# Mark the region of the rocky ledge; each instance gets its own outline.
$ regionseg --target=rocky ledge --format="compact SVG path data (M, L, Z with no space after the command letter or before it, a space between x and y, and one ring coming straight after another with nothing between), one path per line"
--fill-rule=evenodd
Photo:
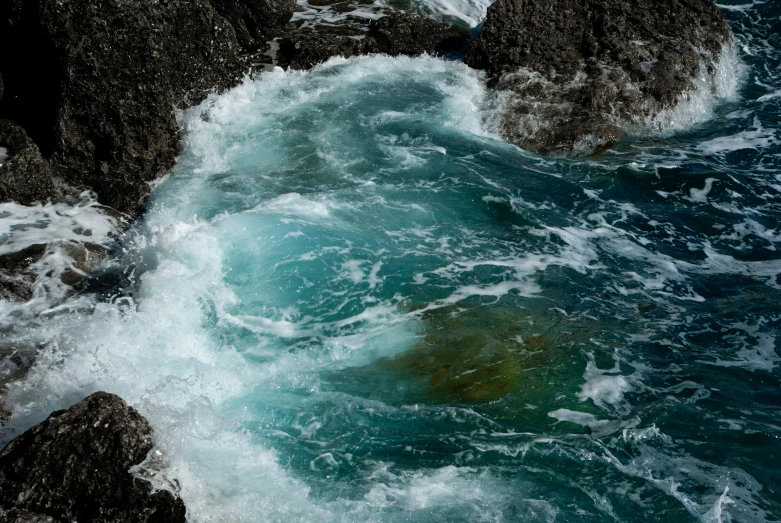
M23 128L49 166L49 177L58 185L93 189L102 203L125 213L138 212L151 182L172 167L178 153L178 128L173 108L199 103L209 92L233 86L244 73L237 32L228 19L242 21L242 41L271 37L293 15L293 0L257 4L268 11L244 13L239 2L199 0L170 0L162 3L139 0L8 0L0 5L0 47L7 50L0 61L0 72L4 85L0 107L0 118L11 120ZM49 185L37 180L10 184L21 176L13 171L14 152L0 170L3 197L23 203L56 199ZM246 30L247 24L266 28L263 34Z
M166 490L153 491L150 483L131 474L130 468L144 461L152 448L151 428L145 419L116 395L98 391L66 410L54 412L48 419L12 440L0 453L0 522L64 522L68 521L113 523L118 522L184 522L186 510L182 500Z
M469 43L469 32L411 13L391 12L377 19L357 18L349 19L340 25L324 24L309 26L294 24L277 39L277 49L272 62L285 68L308 69L334 56L348 57L376 53L393 56L445 55L463 52Z
M293 0L169 0L161 3L142 0L9 0L0 4L0 48L17 50L0 56L0 202L11 201L25 205L50 202L78 203L83 190L93 191L101 205L132 217L140 212L153 182L172 168L179 152L179 130L174 109L200 103L210 92L221 91L238 83L249 72L279 65L288 68L308 68L333 56L379 53L412 55L442 53L467 46L467 33L419 16L377 8L371 12L359 2L351 7L370 16L349 16L337 24L314 16L288 23L298 7ZM0 256L0 298L24 302L30 299L35 277L19 259L36 261L24 252Z
M609 147L625 135L625 130L633 125L645 124L663 111L675 105L693 89L699 78L713 76L714 63L731 40L731 33L719 8L710 0L499 0L489 8L482 31L467 52L465 60L468 65L486 71L496 88L504 94L501 129L508 139L531 151L556 154L589 153Z
M5 53L0 60L0 144L7 158L0 162L0 200L26 204L61 200L90 188L101 203L125 214L137 214L154 181L173 167L180 147L175 110L199 103L211 92L224 90L238 83L254 63L306 69L333 56L378 53L415 55L449 51L468 42L467 34L416 15L397 13L375 21L354 16L348 26L325 23L289 23L296 7L294 0L169 0L163 3L140 0L9 0L0 4L0 48L19 51Z

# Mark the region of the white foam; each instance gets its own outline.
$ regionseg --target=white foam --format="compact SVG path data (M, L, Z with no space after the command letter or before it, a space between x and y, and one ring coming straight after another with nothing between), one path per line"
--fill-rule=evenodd
M26 206L11 202L0 203L0 256L17 252L34 245L61 241L87 242L100 244L108 242L117 233L119 221L109 210L99 204L92 195L85 193L79 203L73 206L63 203Z
M707 154L721 154L746 149L760 150L780 143L775 131L765 129L757 117L754 118L754 130L743 131L734 135L720 137L700 143L697 147L699 150Z
M702 516L701 521L704 523L725 523L723 517L725 514L724 510L727 505L734 504L734 501L728 497L729 485L725 486L722 495L717 500L712 508ZM731 521L731 516L725 521Z
M315 201L308 199L297 193L287 193L274 198L253 208L250 212L263 212L286 215L297 216L313 220L318 221L330 218L330 214L329 207L334 204L320 201Z
M657 115L643 123L646 130L663 135L667 135L687 129L698 123L711 119L717 106L725 101L735 100L747 73L747 68L740 58L735 46L731 44L725 44L718 58L713 65L714 69L713 75L708 74L706 68L702 67L699 75L695 80L694 89L684 94L676 106L663 111Z
M565 421L571 422L582 426L586 426L595 429L603 427L611 422L609 420L599 419L593 414L569 410L571 409L559 409L548 413L548 416L554 418L560 422Z
M689 200L693 202L702 203L707 203L707 197L712 189L713 185L717 180L714 178L707 178L705 181L705 185L703 189L691 188L689 192Z
M606 447L602 449L608 461L624 474L644 479L651 485L679 501L684 508L695 518L702 521L732 521L737 514L731 514L729 508L733 506L742 518L751 521L768 521L771 515L758 506L756 497L763 487L751 476L740 469L723 467L711 464L682 453L677 453L671 456L654 446L641 442L635 445L635 456L625 464L615 456L611 450Z
M624 394L633 389L629 378L620 374L620 369L618 361L612 369L604 370L597 367L592 355L587 365L584 375L585 382L576 396L581 402L591 399L594 404L602 408L612 407L617 408L624 402Z
M772 372L781 361L781 357L776 351L777 339L775 335L767 332L762 332L761 327L765 322L760 319L756 325L739 324L730 326L745 332L750 338L746 340L738 338L739 347L730 359L718 358L714 361L705 362L716 366L742 368L752 371L759 371Z
M457 20L471 28L476 27L485 19L488 7L493 3L493 0L419 0L422 7L428 13L446 21L450 21Z
M122 228L122 219L117 217L112 211L98 204L93 195L85 192L78 203L72 206L64 203L26 206L11 202L0 203L0 256L13 254L37 245L46 245L43 255L25 270L35 276L31 288L32 298L24 303L0 300L0 327L7 328L46 313L77 309L85 305L90 299L78 298L66 304L60 303L73 291L62 279L66 272L86 276L85 270L94 269L101 250L105 251ZM7 275L3 278L18 278L18 275ZM90 252L86 245L95 252Z

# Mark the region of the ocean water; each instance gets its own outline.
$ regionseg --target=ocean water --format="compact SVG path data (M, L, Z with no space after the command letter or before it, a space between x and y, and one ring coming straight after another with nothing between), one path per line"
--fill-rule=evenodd
M485 88L485 78L460 63L430 57L333 59L308 73L269 72L180 115L186 143L176 170L155 188L144 218L125 231L118 218L84 193L81 205L0 206L0 255L54 239L34 269L39 273L29 303L0 302L1 372L11 377L22 363L36 360L30 372L10 385L5 405L12 415L1 429L0 443L97 389L118 393L151 421L157 450L135 472L183 496L190 521L484 521L761 522L781 519L781 280L781 7L772 2L721 5L736 35L736 51L721 64L718 82L707 82L679 108L638 129L615 149L596 157L565 159L530 155L495 134L500 99ZM69 252L84 244L108 248L109 255L77 292L61 281L64 270L86 273ZM481 7L442 3L478 23Z

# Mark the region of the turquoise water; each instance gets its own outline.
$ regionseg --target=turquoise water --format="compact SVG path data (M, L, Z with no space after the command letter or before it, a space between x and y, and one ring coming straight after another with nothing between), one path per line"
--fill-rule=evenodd
M781 133L781 48L778 7L770 2L726 7L744 69L738 93L699 106L702 121L691 125L683 111L669 115L675 131L641 131L604 155L570 160L531 156L493 133L497 104L480 75L452 60L373 57L332 61L308 73L268 73L181 115L186 144L176 171L156 189L144 219L113 243L113 256L82 295L46 306L14 327L13 336L48 346L27 378L12 385L7 437L95 390L115 391L151 420L159 452L144 465L160 487L179 490L194 521L778 521L781 516L781 379L777 335L781 321Z

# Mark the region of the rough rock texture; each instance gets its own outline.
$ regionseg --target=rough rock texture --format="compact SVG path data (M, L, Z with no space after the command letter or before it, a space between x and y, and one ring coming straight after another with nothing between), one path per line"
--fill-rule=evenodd
M287 36L280 38L279 47L276 57L279 66L295 69L307 69L334 56L348 57L372 53L382 53L394 56L417 56L425 53L442 55L452 52L463 51L468 43L468 32L410 13L397 12L386 15L363 26L357 25L350 31L341 26L338 33L328 27L310 31L298 30Z
M48 163L42 156L36 144L32 142L23 128L9 120L0 120L0 147L7 150L7 159L0 161L0 202L12 200L27 205L37 202L44 202L48 199L64 199L66 192L64 185L54 174Z
M295 0L212 0L213 5L219 14L223 17L233 26L240 46L247 51L256 49L279 34L280 28L286 24L292 16L296 5Z
M467 46L469 39L468 31L455 28L414 14L398 12L381 18L370 23L365 49L369 52L377 52L395 56L403 55L416 56L424 53L433 54L446 54L450 52L463 51Z
M32 296L32 286L35 280L35 275L30 267L42 258L46 251L46 244L35 244L20 251L0 256L0 299L14 301L28 301Z
M61 520L58 520L42 514L38 514L28 511L16 509L5 510L0 507L0 523L60 523Z
M508 138L534 151L567 153L583 144L588 149L608 146L622 135L621 127L628 122L639 123L676 103L683 93L691 89L702 68L710 68L732 36L719 8L709 0L499 0L489 8L485 24L479 36L468 49L465 60L468 65L485 70L497 83L497 88L507 91L507 105L501 128Z
M362 54L363 46L361 41L348 36L314 32L302 32L283 37L279 40L279 48L276 54L276 64L284 68L302 70L309 69L320 63L324 62L334 56L341 56L347 58Z
M45 421L12 440L0 453L0 521L31 521L128 522L185 522L185 508L183 502L167 491L152 492L149 482L134 478L127 470L143 461L152 447L150 426L138 412L127 406L122 399L112 394L97 392L67 410L55 412Z
M0 65L5 90L0 105L0 116L20 123L54 169L71 186L93 188L101 202L124 212L135 212L148 191L148 183L171 167L179 150L174 108L199 103L209 91L233 85L244 71L243 61L238 56L239 46L234 29L207 0L168 0L162 3L139 0L7 0L0 5L0 48L24 51L4 53ZM277 24L290 15L289 9L275 18ZM260 26L274 27L274 21L256 20ZM230 5L255 4L236 0Z

